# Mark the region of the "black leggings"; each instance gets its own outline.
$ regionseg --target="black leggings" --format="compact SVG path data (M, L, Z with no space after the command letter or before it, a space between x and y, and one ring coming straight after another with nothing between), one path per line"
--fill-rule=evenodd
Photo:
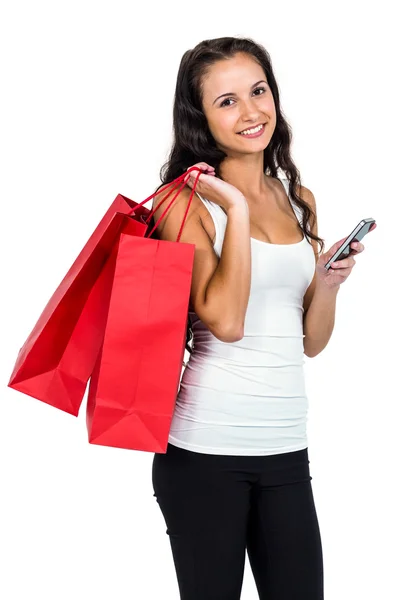
M313 496L307 448L287 453L261 456L213 455L193 452L168 444L166 454L156 453L153 460L152 479L154 494L164 517L171 546L181 600L239 600L242 587L246 549L260 600L323 600L323 559L320 531Z

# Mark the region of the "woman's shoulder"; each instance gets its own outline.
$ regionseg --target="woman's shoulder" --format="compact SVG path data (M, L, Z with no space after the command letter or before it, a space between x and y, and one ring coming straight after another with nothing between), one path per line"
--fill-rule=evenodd
M158 234L162 231L167 219L178 219L182 220L188 204L192 190L187 184L179 193L172 203L170 207L158 225L156 230ZM177 192L177 189L171 192L172 187L167 184L162 185L157 191L157 195L153 198L153 202L152 206L154 223L158 220L169 205ZM193 194L186 220L196 218L200 219L201 213L204 206L197 194Z

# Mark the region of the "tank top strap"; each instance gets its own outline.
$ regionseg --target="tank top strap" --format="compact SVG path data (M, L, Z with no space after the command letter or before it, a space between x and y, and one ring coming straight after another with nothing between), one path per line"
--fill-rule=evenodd
M222 208L218 204L214 203L207 199L203 197L195 190L196 195L198 196L205 206L209 212L211 216L213 221L216 234L214 243L214 247L218 247L222 242L222 236L224 232L226 227L227 217L225 213Z
M209 211L210 212L214 214L215 214L220 211L215 210L219 208L219 206L207 199L202 196L196 191L195 192L195 193L203 203Z

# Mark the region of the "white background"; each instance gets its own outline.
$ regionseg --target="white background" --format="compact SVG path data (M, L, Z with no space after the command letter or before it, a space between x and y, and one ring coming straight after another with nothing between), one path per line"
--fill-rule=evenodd
M125 599L177 599L179 595L165 523L153 493L151 474L153 454L92 445L87 442L84 399L78 419L7 387L17 354L47 302L118 192L141 202L159 184L158 173L170 147L173 97L180 56L203 39L233 35L251 36L269 51L280 91L283 110L293 129L293 157L305 184L316 196L320 235L329 247L349 233L362 218L375 217L378 228L364 238L365 250L338 295L335 329L327 348L314 359L305 358L306 382L310 405L308 426L310 468L323 545L326 600L399 598L399 373L399 312L398 277L399 188L398 183L399 146L398 29L394 14L395 2L199 2L140 3L128 2L17 2L3 2L0 15L1 85L1 244L2 268L0 438L1 448L0 595L4 600ZM242 597L246 600L258 598L247 558Z

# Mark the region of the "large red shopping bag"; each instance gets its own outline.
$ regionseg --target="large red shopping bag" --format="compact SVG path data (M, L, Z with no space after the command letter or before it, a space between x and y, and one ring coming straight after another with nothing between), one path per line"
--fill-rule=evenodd
M73 415L77 417L84 394L102 345L108 313L108 306L113 280L113 251L128 219L130 234L142 239L148 229L148 222L153 213L142 205L160 192L156 192L139 204L120 194L115 199L44 309L32 331L19 352L8 386ZM154 227L153 231L170 207L184 185L183 175L169 184L172 188L163 201L178 187L178 191ZM185 220L195 188L193 188L185 215ZM178 242L183 228L183 221L178 237ZM148 243L158 240L147 239Z
M87 425L90 443L151 452L165 452L179 384L185 347L189 298L195 245L183 244L137 237L131 230L131 224L128 220L119 238L118 247L109 267L114 273L108 309L108 315L103 343L89 387L87 407Z

